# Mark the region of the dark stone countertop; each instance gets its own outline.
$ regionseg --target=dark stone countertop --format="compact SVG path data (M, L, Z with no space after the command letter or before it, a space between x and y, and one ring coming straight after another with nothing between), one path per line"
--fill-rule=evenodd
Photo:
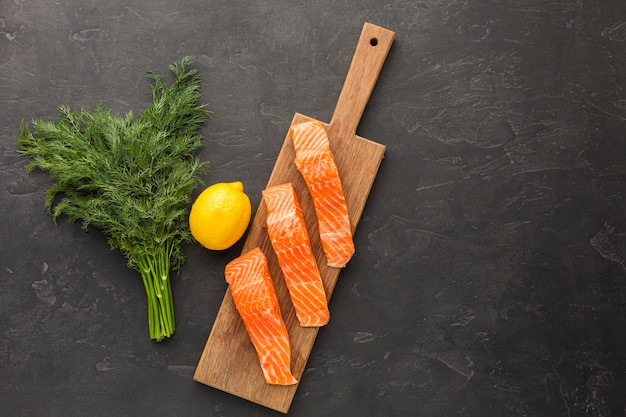
M40 172L25 176L26 160L17 154L15 140L21 120L55 117L57 105L90 106L99 101L118 113L143 109L150 98L146 70L167 74L167 66L190 53L203 78L203 99L215 115L202 131L206 141L200 157L212 163L205 183L242 180L256 208L294 112L329 121L364 21L395 30L396 38L357 133L387 146L386 154L355 237L357 254L341 275L330 305L334 320L320 332L289 414L295 416L626 416L626 42L626 4L622 0L416 1L199 1L14 1L0 1L0 416L273 416L281 414L193 381L192 376L226 288L222 267L241 251L241 242L226 252L212 253L192 244L185 248L188 263L173 280L178 332L160 345L148 340L143 283L98 231L83 232L77 224L53 223L42 206L49 178Z

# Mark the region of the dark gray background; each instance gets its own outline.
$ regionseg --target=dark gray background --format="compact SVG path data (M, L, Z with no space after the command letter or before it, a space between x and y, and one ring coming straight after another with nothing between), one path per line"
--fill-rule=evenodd
M158 345L148 340L144 293L140 279L97 231L82 232L78 225L53 224L42 206L49 178L38 171L27 177L14 140L21 120L55 117L57 105L88 106L101 101L115 112L140 111L149 101L147 69L166 75L168 65L191 53L203 78L203 98L215 115L203 130L206 140L201 156L212 163L205 183L242 180L256 208L294 112L329 121L363 23L368 20L398 33L357 133L387 146L387 152L355 237L357 254L342 274L331 302L332 322L321 330L290 412L294 416L626 416L626 144L626 55L626 1L542 0L307 1L95 0L0 0L0 416L276 416L275 412L194 382L192 376L226 288L222 267L239 253L242 243L223 253L212 253L192 244L185 249L189 259L174 284L178 328L174 338Z

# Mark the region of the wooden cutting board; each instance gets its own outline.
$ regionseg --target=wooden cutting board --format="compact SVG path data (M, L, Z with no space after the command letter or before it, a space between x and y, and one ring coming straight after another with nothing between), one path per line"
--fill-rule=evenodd
M363 28L330 124L325 124L344 190L353 232L356 228L385 152L385 146L357 136L356 129L394 39L396 33L367 22ZM265 383L256 353L234 304L229 290L227 291L196 369L193 380L287 414L298 386L274 386ZM286 325L290 336L292 352L292 371L297 380L301 379L319 329L299 327L280 268L268 237L265 223L266 209L262 199L250 227L242 252L243 254L256 247L260 247L267 257ZM337 281L340 269L327 267L319 237L313 205L305 183L294 164L295 153L291 139L287 134L266 187L292 182L298 195L309 232L312 245L329 300ZM313 119L296 112L293 124ZM330 325L341 317L331 312Z

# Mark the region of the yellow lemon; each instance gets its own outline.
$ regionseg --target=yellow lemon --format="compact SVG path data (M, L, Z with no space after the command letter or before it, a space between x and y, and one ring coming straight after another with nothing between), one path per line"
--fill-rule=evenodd
M192 236L204 247L211 250L224 250L235 244L244 234L250 221L251 215L251 204L249 198L244 192L243 184L239 181L229 183L218 183L210 186L201 192L192 205L189 217L189 225Z

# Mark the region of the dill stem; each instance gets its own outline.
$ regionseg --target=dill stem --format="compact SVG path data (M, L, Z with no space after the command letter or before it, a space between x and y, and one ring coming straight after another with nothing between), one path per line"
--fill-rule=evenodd
M170 273L170 243L160 247L152 254L148 254L138 257L138 262L147 297L147 305L148 321L150 338L157 341L160 341L167 337L168 339L174 333L175 327L174 306L169 273Z

